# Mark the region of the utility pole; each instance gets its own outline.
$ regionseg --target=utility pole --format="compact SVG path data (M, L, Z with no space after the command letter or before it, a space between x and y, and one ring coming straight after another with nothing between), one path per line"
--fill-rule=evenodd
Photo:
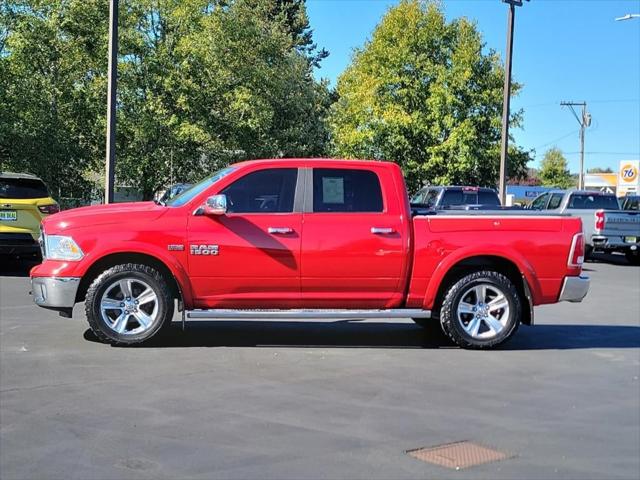
M106 147L105 192L105 197L104 199L106 204L113 203L114 197L115 162L116 156L116 110L117 88L118 34L118 0L110 0L108 64L107 118Z
M506 165L508 153L509 120L510 108L511 82L512 65L513 39L515 12L515 6L522 6L523 0L501 0L509 5L507 28L507 43L506 52L505 75L503 93L502 129L501 144L500 169L499 190L499 194L502 205L506 204Z
M585 128L591 125L591 115L586 111L587 103L585 102L579 102L563 101L560 106L568 106L571 110L574 116L580 125L580 167L578 187L580 190L584 189L584 150ZM582 106L581 116L579 117L574 108L574 106Z

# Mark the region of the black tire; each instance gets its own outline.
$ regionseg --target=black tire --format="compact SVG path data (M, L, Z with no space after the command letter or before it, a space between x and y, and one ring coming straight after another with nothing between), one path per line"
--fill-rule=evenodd
M463 348L474 349L489 349L505 342L514 335L518 328L521 320L522 304L520 296L513 282L505 276L497 272L487 270L469 274L458 280L448 288L440 312L440 319L443 331L458 345ZM476 337L466 332L463 320L459 319L458 310L460 302L469 295L471 289L480 286L485 286L491 291L497 291L503 294L508 305L508 309L496 310L498 314L507 315L504 319L500 316L500 322L504 321L501 331L491 337L491 330L485 321L477 320L478 325L487 329L483 331L476 330ZM480 314L462 313L463 318L473 318ZM470 319L465 326L470 327Z
M629 251L625 253L626 258L629 264L636 266L640 266L640 252L636 251L636 252Z
M589 245L586 245L585 247L585 251L584 260L586 261L591 259L593 254L593 247Z
M145 265L129 263L112 267L100 274L92 283L87 292L85 302L85 311L90 328L98 339L103 342L118 346L126 346L140 344L147 341L156 336L170 326L174 311L174 303L170 287L162 274L153 268ZM150 288L156 296L154 302L154 319L146 330L136 333L134 328L129 332L119 333L113 329L103 317L101 307L101 301L106 292L116 288L115 283L121 280L131 280L133 290L144 284ZM144 328L142 323L138 324L136 318L129 317L125 322L125 328L130 321L134 327L137 323L139 328Z

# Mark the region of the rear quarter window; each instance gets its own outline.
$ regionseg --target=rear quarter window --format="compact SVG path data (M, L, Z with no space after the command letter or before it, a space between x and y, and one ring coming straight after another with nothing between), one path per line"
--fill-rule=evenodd
M49 197L49 192L46 186L41 180L37 179L13 178L0 178L0 198L11 199L27 199L44 198Z

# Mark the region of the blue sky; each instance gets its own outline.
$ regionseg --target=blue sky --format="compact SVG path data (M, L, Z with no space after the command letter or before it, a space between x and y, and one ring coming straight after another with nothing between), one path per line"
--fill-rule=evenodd
M525 86L512 103L512 108L524 108L524 127L513 131L517 144L527 149L536 148L536 159L530 166L536 166L546 150L555 145L564 150L572 172L577 172L579 164L579 125L569 110L559 107L562 100L586 101L593 118L592 126L585 133L585 167L612 167L616 172L620 160L640 158L640 19L617 22L613 19L628 13L640 13L640 0L532 0L517 8L514 41L513 78ZM335 86L336 79L349 63L353 49L362 46L389 7L398 2L385 0L307 0L307 7L315 41L331 53L316 72L317 78L328 78ZM475 21L483 36L487 49L493 49L505 56L507 5L498 0L443 0L447 18L466 17Z

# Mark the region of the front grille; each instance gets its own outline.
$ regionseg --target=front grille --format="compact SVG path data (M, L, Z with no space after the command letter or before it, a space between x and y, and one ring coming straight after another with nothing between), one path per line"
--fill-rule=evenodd
M34 239L30 234L20 233L0 233L0 244L9 245L30 245L34 244Z

